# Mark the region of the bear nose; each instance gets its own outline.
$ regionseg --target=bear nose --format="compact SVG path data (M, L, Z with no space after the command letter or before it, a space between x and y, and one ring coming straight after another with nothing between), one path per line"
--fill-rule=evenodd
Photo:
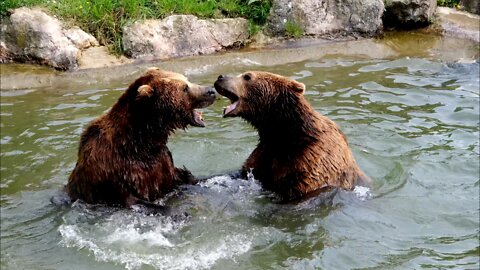
M223 75L219 75L217 79L217 80L221 80L225 78L227 76Z
M214 96L216 92L215 91L213 87L208 87L206 93L208 95Z

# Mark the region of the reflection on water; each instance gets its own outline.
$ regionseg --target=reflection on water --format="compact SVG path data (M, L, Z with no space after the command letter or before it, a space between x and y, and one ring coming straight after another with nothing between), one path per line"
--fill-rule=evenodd
M340 192L326 205L320 196L298 204L277 204L272 202L272 194L263 191L255 180L232 179L226 176L213 177L196 186L186 186L162 201L176 214L166 217L145 214L141 211L117 209L78 203L68 207L56 207L49 203L50 197L64 185L75 162L79 136L86 124L114 103L125 86L119 85L97 88L86 83L70 90L53 89L1 92L1 165L1 267L7 269L69 269L73 266L83 269L335 269L369 268L378 269L409 269L432 268L479 269L479 235L479 68L479 63L445 63L423 58L404 57L391 60L361 60L327 58L266 67L244 60L243 64L225 67L235 73L250 69L266 70L289 76L307 84L306 97L317 110L335 120L347 135L357 161L374 182L372 191ZM222 108L229 102L221 98L211 107L204 109L207 128L193 128L173 134L169 144L177 166L185 165L198 176L220 175L239 168L257 142L256 132L242 120L221 117ZM211 84L218 75L207 70L189 71L193 82Z

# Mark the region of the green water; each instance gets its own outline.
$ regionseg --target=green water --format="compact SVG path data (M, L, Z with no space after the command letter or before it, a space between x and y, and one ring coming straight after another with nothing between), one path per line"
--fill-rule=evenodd
M401 57L382 59L331 56L269 66L250 61L225 63L195 72L184 70L195 83L211 84L222 70L235 74L249 69L270 71L297 79L307 86L306 97L317 110L336 121L347 136L358 163L373 180L371 199L357 193L342 192L335 197L332 205L323 205L315 198L296 205L278 205L271 201L271 194L263 191L255 181L232 179L226 176L216 177L196 186L188 186L164 201L178 213L187 212L189 216L162 217L146 215L140 212L79 204L67 207L54 206L48 201L65 183L75 163L79 136L86 124L111 106L136 74L102 85L88 81L71 83L68 88L48 87L1 92L1 269L333 269L479 269L479 64L435 60L428 57ZM179 131L170 139L169 145L177 166L185 165L196 175L216 175L239 168L257 142L257 135L248 124L237 118L222 119L221 114L228 101L222 98L203 112L209 126Z

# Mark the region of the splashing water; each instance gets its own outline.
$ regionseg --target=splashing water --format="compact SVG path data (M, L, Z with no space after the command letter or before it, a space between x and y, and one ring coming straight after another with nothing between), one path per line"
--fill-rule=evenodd
M353 193L361 200L367 200L372 198L373 196L373 194L371 192L370 188L362 186L355 186Z

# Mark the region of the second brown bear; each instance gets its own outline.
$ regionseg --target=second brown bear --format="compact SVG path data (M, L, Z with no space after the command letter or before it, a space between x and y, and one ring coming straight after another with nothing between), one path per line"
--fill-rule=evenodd
M259 133L259 143L245 162L242 170L244 175L251 169L255 178L261 182L262 186L277 193L286 201L300 199L327 188L334 187L351 190L357 185L370 185L371 180L364 174L357 164L348 145L346 137L333 121L317 112L313 109L304 97L305 86L298 82L279 75L266 72L252 71L233 77L220 75L215 83L215 87L218 93L230 99L232 103L224 109L224 117L241 117L254 126Z

